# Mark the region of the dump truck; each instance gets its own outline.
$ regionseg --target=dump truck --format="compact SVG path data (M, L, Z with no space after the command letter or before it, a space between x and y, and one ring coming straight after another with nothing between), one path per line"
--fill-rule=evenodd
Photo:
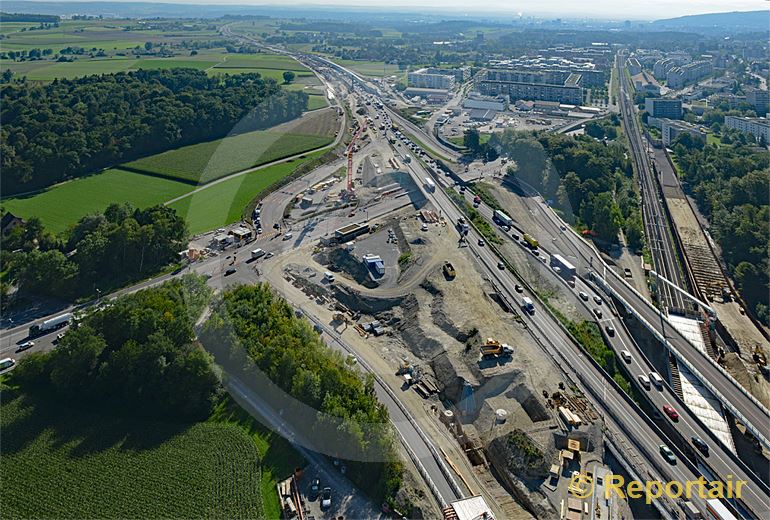
M523 239L529 248L534 250L538 248L539 244L539 242L533 237L527 233L523 234Z
M513 352L513 348L507 344L503 344L490 339L486 343L480 346L482 358L491 358L512 356Z
M443 267L443 271L445 275L449 278L453 278L457 275L455 269L451 263L447 261L447 262L444 263Z

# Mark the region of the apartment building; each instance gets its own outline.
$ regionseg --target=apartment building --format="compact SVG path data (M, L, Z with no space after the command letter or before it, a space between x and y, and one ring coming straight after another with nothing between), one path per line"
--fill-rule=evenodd
M563 71L534 71L511 69L487 69L478 75L476 79L476 89L481 95L490 96L506 95L513 102L520 99L531 100L552 101L569 104L581 105L583 101L582 75Z
M657 118L678 119L682 119L683 116L682 101L678 99L656 98L645 98L645 111L652 117Z
M766 146L770 141L770 121L765 118L753 118L730 116L726 116L724 124L728 128L737 130L754 136L759 141L763 139Z

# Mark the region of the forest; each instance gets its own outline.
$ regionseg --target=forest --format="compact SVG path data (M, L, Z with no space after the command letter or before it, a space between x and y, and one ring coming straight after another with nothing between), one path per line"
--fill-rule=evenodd
M770 287L768 254L770 245L770 153L739 141L731 145L704 145L703 140L693 140L682 137L674 141L674 155L687 191L694 197L701 212L708 218L711 225L711 234L720 247L724 261L739 290L758 318L764 323L770 325L770 309L766 303Z
M631 161L626 157L624 145L616 142L600 142L588 136L573 137L560 134L544 134L537 136L526 132L507 131L493 135L487 145L493 147L502 155L508 155L516 164L508 168L508 176L525 182L537 189L547 199L552 199L554 206L566 220L574 224L580 229L589 230L598 241L605 244L617 243L619 231L623 230L628 244L634 249L641 249L643 242L643 233L638 198L633 186Z
M65 403L122 411L149 417L184 420L202 420L207 418L222 395L223 389L213 369L213 359L195 342L194 323L208 302L211 294L202 276L187 275L179 279L123 297L87 315L67 332L52 351L31 353L23 358L13 373L13 380L26 393Z
M231 132L237 123L240 133L264 128L299 117L307 106L307 94L300 92L287 92L271 79L263 79L256 73L209 77L204 71L177 68L168 70L140 70L135 72L95 75L69 80L55 80L48 84L14 81L0 85L0 117L3 122L0 132L0 165L3 171L1 187L4 196L40 189L69 178L91 173L112 165L189 144L221 138Z
M316 450L342 460L347 466L346 474L377 501L391 501L400 487L402 468L395 450L395 443L387 409L378 400L374 391L374 381L371 375L363 376L353 369L342 355L328 347L306 321L298 317L286 301L276 295L266 283L252 286L240 286L225 292L221 299L213 305L212 313L200 336L201 341L228 373L237 375L252 385L266 378L255 390L266 400L275 399L274 407L282 409L282 419L293 424L293 431L305 432Z
M3 237L2 263L8 269L9 279L17 283L20 296L33 294L67 298L104 293L125 283L153 273L177 259L178 252L182 250L187 233L185 221L171 208L161 205L139 210L128 204L111 204L102 214L84 216L65 237L59 237L48 233L37 218L32 218ZM4 293L9 287L3 284Z

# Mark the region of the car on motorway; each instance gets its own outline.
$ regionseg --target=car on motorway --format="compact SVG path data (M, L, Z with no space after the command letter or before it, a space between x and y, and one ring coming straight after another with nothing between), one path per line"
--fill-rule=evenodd
M602 309L594 308L593 311L597 318L601 319L603 315L603 314L601 310Z
M628 350L624 349L625 350L621 350L620 355L621 357L625 362L630 364L632 362L632 358L631 354Z
M589 299L589 295L582 291L579 292L579 297L584 301L588 301Z
M321 493L321 504L320 504L322 509L328 509L331 505L331 488L327 486L328 487L324 487Z
M607 325L605 328L606 333L611 337L614 337L615 335L615 329L611 325Z
M26 341L18 345L16 352L21 352L25 350L29 349L35 346L35 343L32 341Z
M310 496L311 500L317 498L321 491L320 479L319 478L315 478L311 480L310 491Z
M518 241L520 237L519 236L515 231L512 231L511 234L511 238L514 240Z
M224 276L229 276L237 272L237 269L235 268L229 268L225 271Z
M679 415L677 411L671 406L669 404L665 404L662 408L663 410L666 414L672 421L677 422L679 419Z
M521 293L523 292L523 287L518 284L516 284L515 287L516 292Z
M499 261L497 265L498 269L501 270L505 270L505 264L501 261Z
M478 241L478 245L483 247L485 244L484 240L483 239L479 239Z
M596 294L593 298L593 300L597 305L601 305L603 300L602 299L602 298L597 295Z
M692 445L707 457L709 453L709 448L708 444L699 437L695 436L691 437Z
M663 385L663 380L661 376L656 372L650 372L649 375L651 381L658 389L662 389Z
M676 464L676 458L672 450L665 444L660 444L659 449L661 454L668 463L672 465Z
M568 286L572 288L575 288L575 280L573 279L568 279L567 282Z
M640 383L644 388L649 390L651 386L651 384L650 380L647 376L643 374L638 374L638 379Z

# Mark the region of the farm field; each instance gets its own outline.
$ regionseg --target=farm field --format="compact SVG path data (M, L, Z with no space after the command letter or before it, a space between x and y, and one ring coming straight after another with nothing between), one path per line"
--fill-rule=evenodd
M99 213L112 202L128 202L138 207L147 207L162 203L191 191L193 186L177 181L159 178L117 169L111 169L97 174L72 180L55 186L47 190L29 197L20 197L3 200L2 205L5 209L20 217L27 219L33 216L39 217L47 228L53 232L58 233L65 231L86 214Z
M207 182L231 173L331 143L337 130L335 112L330 110L310 113L299 119L282 124L265 131L259 131L186 147L152 156L89 176L64 182L34 195L3 199L1 204L5 209L22 218L39 217L47 228L56 234L65 231L85 215L100 212L112 202L128 202L140 208L161 204L191 192L197 187L199 178L206 178ZM243 206L261 190L290 173L305 160L297 160L268 167L218 184L171 205L187 218L191 230L196 233L238 220ZM325 152L308 153L308 159ZM124 168L142 169L147 172L124 170ZM232 202L233 207L227 207L222 201ZM210 214L199 214L199 210Z
M228 179L213 185L206 189L194 193L170 204L186 221L190 234L197 234L235 222L241 219L243 208L260 192L274 183L293 173L295 169L305 162L324 155L324 151L308 153L305 159L281 163Z
M5 435L0 450L2 455L4 480L3 518L135 518L151 516L161 518L264 518L260 460L270 449L257 444L253 435L236 424L215 421L187 424L114 417L76 409L63 409L22 397L6 396L0 415L0 425Z
M267 131L255 131L218 140L184 147L155 155L125 164L125 168L134 171L147 172L197 184L204 184L232 173L329 144L333 138L323 136L287 133L279 133Z

